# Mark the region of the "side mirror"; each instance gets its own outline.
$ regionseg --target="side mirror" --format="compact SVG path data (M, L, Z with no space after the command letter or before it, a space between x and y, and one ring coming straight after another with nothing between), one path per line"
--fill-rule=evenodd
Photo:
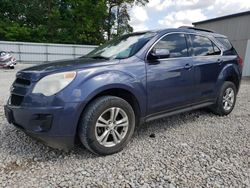
M169 58L170 56L170 51L168 49L160 48L155 48L157 49L153 49L150 53L150 59L154 59Z

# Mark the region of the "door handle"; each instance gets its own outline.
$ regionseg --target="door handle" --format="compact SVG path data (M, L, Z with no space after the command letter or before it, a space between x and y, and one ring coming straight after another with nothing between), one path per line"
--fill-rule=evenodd
M188 63L189 64L187 64L183 67L186 69L190 69L194 66L193 65Z
M223 62L223 60L222 59L217 59L217 61L219 64L220 66Z

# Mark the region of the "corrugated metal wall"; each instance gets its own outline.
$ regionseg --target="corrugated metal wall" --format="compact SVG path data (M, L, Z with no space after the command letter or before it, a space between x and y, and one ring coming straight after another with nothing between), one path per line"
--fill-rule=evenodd
M243 69L243 75L246 76L250 76L250 40L248 40L247 45L246 53L245 57L245 61Z
M76 58L84 55L96 48L98 46L88 45L77 45L61 44L39 43L16 42L2 41L0 41L0 51L12 51L14 56L19 61L17 62L26 63L41 63L55 60L68 59Z
M250 15L242 15L244 16L233 17L207 22L195 24L196 27L198 27L212 30L218 33L225 35L229 38L233 45L236 49L240 56L244 59L244 63L248 65L244 66L245 67L250 67L250 59L247 59L246 53L250 53L246 51L247 47L247 42L250 38ZM249 72L250 72L250 70L245 70L247 71L242 71L244 72L243 76L250 76L250 74L245 74ZM250 48L247 49L250 50Z

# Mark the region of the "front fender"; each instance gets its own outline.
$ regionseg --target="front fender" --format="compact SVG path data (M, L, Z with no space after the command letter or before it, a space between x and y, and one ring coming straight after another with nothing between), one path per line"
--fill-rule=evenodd
M74 84L74 88L72 85L72 89L68 88L71 91L68 94L64 93L63 94L66 99L71 102L79 102L83 104L80 108L84 108L88 102L100 93L106 90L113 89L123 89L128 91L134 95L137 100L141 110L143 116L146 112L146 90L142 81L138 79L133 75L121 71L115 70L113 71L107 70L100 72L91 72L90 69L87 73L85 69L85 71L79 72L77 77L78 77Z

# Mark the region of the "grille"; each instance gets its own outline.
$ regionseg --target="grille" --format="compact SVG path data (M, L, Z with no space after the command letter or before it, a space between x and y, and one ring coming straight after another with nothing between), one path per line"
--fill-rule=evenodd
M10 104L16 106L20 106L22 102L24 97L22 96L17 95L13 94L11 94L10 100Z
M15 83L18 84L28 86L31 84L30 80L28 80L20 78L16 78Z
M24 99L24 97L28 91L31 84L31 81L18 76L12 86L11 91L11 95L9 99L9 103L12 105L16 106L20 106L22 103Z

